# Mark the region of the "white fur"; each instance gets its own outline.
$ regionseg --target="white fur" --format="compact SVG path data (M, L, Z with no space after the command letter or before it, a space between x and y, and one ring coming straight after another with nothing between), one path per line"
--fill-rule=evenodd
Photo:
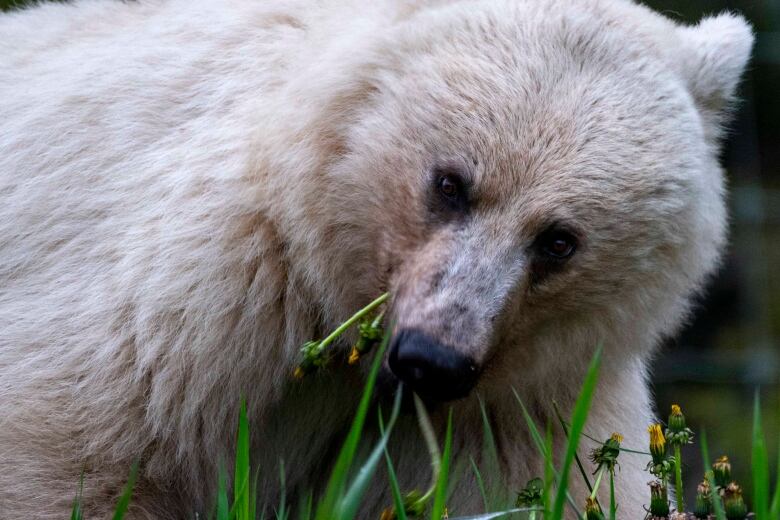
M716 264L724 238L723 181L716 154L720 126L753 42L744 19L728 13L685 28L626 0L359 2L149 0L128 3L81 0L0 15L0 220L0 518L63 518L84 470L87 511L99 517L111 509L132 461L139 457L143 468L132 511L137 517L175 518L208 508L220 458L229 458L240 395L248 399L264 498L277 501L276 463L283 456L292 495L321 483L350 417L363 379L357 370L338 367L297 384L290 378L301 342L323 334L383 290L393 291L393 322L447 335L442 319L457 302L467 306L453 340L486 363L478 389L493 423L511 490L542 470L509 389L514 386L542 423L551 419L552 400L569 410L594 346L603 342L605 360L588 430L599 438L619 430L633 447L643 447L652 406L645 382L647 362L659 338L674 332L686 315L689 300ZM432 231L424 216L425 172L441 156L473 159L484 206L464 231L445 226ZM541 223L552 214L584 229L586 244L565 271L538 288L529 286L527 249ZM393 438L399 473L405 486L425 485L425 455L413 420L403 419ZM639 518L646 493L643 460L625 455L618 479L622 518ZM481 417L475 397L456 404L456 449L465 455L480 445ZM475 511L481 502L472 481L464 477L449 506L455 513ZM369 492L371 512L391 504L381 482ZM445 265L444 289L429 297L432 272ZM433 413L440 428L445 409Z

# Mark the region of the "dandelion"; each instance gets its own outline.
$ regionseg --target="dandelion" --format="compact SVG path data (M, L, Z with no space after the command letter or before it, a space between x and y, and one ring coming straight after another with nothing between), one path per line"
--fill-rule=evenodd
M650 512L651 516L660 518L664 518L668 516L670 511L668 498L667 487L660 481L656 480L648 483L651 491Z
M422 494L418 490L414 490L403 496L404 509L408 516L422 516L424 513L428 497Z
M708 519L711 509L711 501L710 494L711 490L709 482L706 479L698 485L694 508L693 512L695 517L699 519Z
M589 496L586 501L585 514L587 520L605 520L605 517L597 500Z
M728 520L744 520L747 515L747 507L742 496L742 491L740 486L736 482L732 482L725 487L723 500L726 516Z
M679 446L692 443L693 437L693 433L686 425L686 420L679 405L673 404L671 407L671 412L668 421L668 426L665 433L666 440L671 446L679 445Z
M390 293L385 293L356 313L321 341L308 341L301 348L302 360L293 372L293 377L298 380L310 373L327 365L330 359L326 349L333 342L338 338L348 329L373 312L388 300ZM364 321L359 328L360 337L359 341L360 349L357 344L349 356L349 363L353 364L358 361L361 353L366 352L383 336L380 324L382 314L381 312L373 322Z
M405 515L412 517L420 517L424 515L427 498L417 490L412 490L403 497L403 504ZM380 516L380 520L396 520L398 517L397 513L394 507L390 507L383 510Z
M716 461L712 466L716 486L720 488L725 488L731 480L731 465L728 456L724 455L719 458Z
M650 451L653 458L653 464L656 465L662 464L666 457L666 441L660 424L653 424L647 428L650 435Z
M529 480L524 489L519 492L516 501L516 507L521 508L528 508L538 506L542 504L543 488L543 480L537 477Z
M681 512L685 510L684 502L681 465L682 465L681 452L681 445L692 443L693 433L686 425L686 420L679 405L673 404L671 408L668 424L665 434L666 439L674 451L674 463L677 511Z
M620 452L620 444L624 437L618 433L613 433L611 437L605 441L601 447L595 449L591 452L590 459L593 463L597 465L597 472L605 466L610 472L614 472L614 469L617 464L617 458Z
M294 379L301 379L306 375L313 372L319 368L325 366L328 361L324 354L324 349L320 348L321 342L315 341L307 341L301 348L302 360L295 369L293 375Z
M666 440L660 424L653 424L648 427L648 432L650 436L650 451L652 456L652 460L648 465L647 470L655 476L665 482L674 470L674 461L667 456Z
M537 477L528 481L524 489L519 492L515 504L517 508L531 508L543 506L543 489L544 485L542 479ZM536 511L531 511L529 515L529 520L534 520L536 517Z
M375 347L380 341L384 334L384 331L381 323L384 313L379 313L373 320L369 319L365 319L359 324L358 329L359 336L357 341L351 351L347 362L351 365L357 363L361 356L365 354Z

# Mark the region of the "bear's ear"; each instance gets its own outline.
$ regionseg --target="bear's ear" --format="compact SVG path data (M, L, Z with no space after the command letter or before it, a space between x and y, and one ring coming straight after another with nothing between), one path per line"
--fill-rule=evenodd
M706 132L711 135L717 135L719 126L722 122L722 114L732 101L737 85L749 59L754 39L750 26L741 16L728 13L703 19L698 25L678 28L684 47L680 60L681 71L709 127Z

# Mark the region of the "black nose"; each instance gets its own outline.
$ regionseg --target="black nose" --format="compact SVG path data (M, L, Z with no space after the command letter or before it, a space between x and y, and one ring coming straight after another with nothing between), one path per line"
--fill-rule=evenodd
M476 363L470 358L459 353L453 348L441 344L418 331L412 330L401 330L393 340L389 356L389 365L394 374L423 398L439 401L446 401L466 397L477 381L478 371Z

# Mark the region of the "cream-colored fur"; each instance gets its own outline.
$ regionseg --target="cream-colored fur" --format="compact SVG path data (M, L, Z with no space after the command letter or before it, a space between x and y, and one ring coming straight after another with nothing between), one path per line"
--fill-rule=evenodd
M493 425L510 490L542 471L510 390L514 386L542 423L551 420L552 400L570 410L594 346L604 344L604 367L587 431L599 439L619 430L630 446L643 447L652 404L645 380L647 363L659 339L674 332L686 315L690 299L716 264L724 238L723 177L717 162L719 129L752 45L751 31L742 18L727 13L685 28L626 0L365 1L151 0L132 2L81 0L71 4L45 4L0 16L0 332L0 518L64 518L83 472L87 513L100 518L110 510L135 458L143 464L132 513L137 518L180 518L208 510L220 459L229 460L240 395L248 400L264 498L278 501L277 464L283 457L291 496L323 483L363 382L362 371L338 367L298 383L290 380L301 342L321 335L385 289L394 294L389 318L399 327L415 327L469 351L485 368L473 396L455 404L457 453L472 453L482 442L478 394ZM473 174L475 203L467 220L457 225L432 221L426 206L429 170L440 160L461 161ZM543 227L554 220L576 227L583 243L565 268L539 283L532 282L528 248ZM396 430L392 449L405 488L425 485L427 464L414 421L406 417ZM624 453L618 478L620 518L640 518L646 493L645 459ZM482 502L470 477L463 477L449 503L451 513L478 511ZM391 502L381 481L370 490L366 518ZM581 484L573 484L575 499L585 501ZM440 428L445 406L432 415Z

